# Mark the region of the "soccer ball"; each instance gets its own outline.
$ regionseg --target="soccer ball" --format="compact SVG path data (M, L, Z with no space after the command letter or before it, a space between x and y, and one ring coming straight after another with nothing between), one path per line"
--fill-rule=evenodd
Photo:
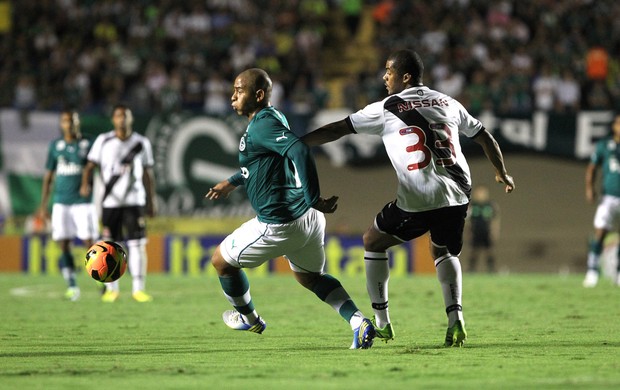
M85 256L85 269L90 276L97 281L106 283L114 281L118 279L125 273L127 266L126 254L123 248L118 243L111 241L99 241L90 247Z

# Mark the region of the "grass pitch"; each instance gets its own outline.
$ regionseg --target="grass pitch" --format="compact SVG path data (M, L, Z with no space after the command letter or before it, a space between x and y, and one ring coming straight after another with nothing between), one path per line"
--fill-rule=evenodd
M150 274L147 285L155 300L144 305L130 299L130 277L121 278L121 298L114 304L100 303L97 286L83 274L79 279L83 297L77 302L63 301L64 283L60 277L0 274L0 389L139 389L219 389L238 388L285 389L524 388L620 388L620 289L603 279L595 289L581 288L581 276L465 274L464 279L464 310L469 337L464 348L442 348L446 321L439 284L433 276L394 277L390 282L390 308L397 339L387 344L377 341L371 350L347 350L351 342L351 329L336 313L288 276L250 277L251 290L257 308L269 325L263 335L229 330L221 320L221 312L229 308L215 277L174 277ZM365 314L372 316L363 276L339 278Z

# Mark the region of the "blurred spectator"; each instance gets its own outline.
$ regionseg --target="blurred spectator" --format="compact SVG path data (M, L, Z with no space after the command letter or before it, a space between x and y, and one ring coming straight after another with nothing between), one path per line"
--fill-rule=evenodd
M605 82L602 80L596 80L589 83L586 88L584 92L585 96L585 108L591 110L608 110L612 109L611 96L608 91Z
M373 29L376 57L381 58L399 47L418 47L427 59L430 86L440 81L467 100L476 95L476 108L481 98L493 103L496 108L526 107L525 94L537 109L549 111L549 81L541 65L553 70L568 67L574 74L554 86L568 92L568 101L558 101L556 108L566 112L582 108L610 106L620 109L620 1L542 1L538 2L449 0L424 3L388 0L255 0L193 0L186 2L155 0L138 2L108 1L13 2L13 29L0 39L0 88L0 104L53 109L78 100L83 110L98 110L114 98L159 102L162 88L172 85L168 79L173 69L180 74L182 107L200 111L205 106L204 84L208 76L204 69L216 69L226 81L245 68L259 66L267 69L282 84L282 106L289 106L299 79L330 81L322 65L331 61L324 56L337 51L323 49L334 44L334 17L339 14L351 34L357 29L365 6L378 27ZM384 89L371 80L385 64L368 62L352 79L358 79L361 94L355 100L373 102ZM488 87L474 92L457 88L463 78L469 81L482 77L474 74L481 69ZM522 84L507 86L504 78L511 78L506 69L517 70L528 86L525 90ZM517 99L498 99L502 88L521 94ZM31 81L20 80L19 74L31 74ZM148 82L148 100L144 95L144 82ZM317 88L322 83L310 82L308 88ZM416 22L411 24L411 15L416 15ZM593 80L604 80L603 86Z
M393 15L396 5L394 0L380 0L374 8L372 13L373 19L381 25L388 25L392 20Z
M579 84L574 76L574 74L571 70L566 69L562 72L562 76L556 85L556 110L559 112L574 112L580 109L581 92Z
M301 133L305 133L306 129L302 128L316 111L316 105L315 98L312 93L311 80L307 77L302 77L297 80L291 92L290 101L290 112L295 115L292 115L288 118L292 129L297 132Z
M608 73L608 56L607 52L604 48L600 47L594 47L587 51L586 60L586 74L589 80L606 80Z
M444 78L435 81L434 86L435 89L443 93L456 99L458 99L462 92L465 85L465 76L459 71L453 71L451 67L447 67L447 72Z
M284 102L285 98L285 94L284 87L280 80L276 77L272 77L272 85L271 104L276 108L280 110L284 110L285 106Z
M192 111L197 111L203 108L204 102L203 83L200 77L197 72L191 71L186 75L184 84L183 95L183 107Z
M168 82L168 76L165 68L163 64L155 60L152 60L147 63L145 73L146 71L146 77L145 82L148 89L157 102L160 97L160 93L162 89Z
M180 72L177 70L173 70L166 84L161 89L159 95L159 108L165 113L178 112L182 106L182 78Z
M231 109L230 102L230 96L232 93L232 82L224 79L218 71L212 71L204 84L204 92L205 96L204 107L204 111L208 114L220 116L229 113Z
M476 115L481 113L485 108L487 98L489 94L488 81L485 74L482 70L475 70L472 76L472 79L466 86L463 92L461 101L467 108L469 112Z
M27 130L30 126L30 111L36 108L37 102L37 94L34 77L26 74L18 77L14 95L14 107L18 109L20 113L20 119L22 128Z
M351 37L355 37L357 34L361 16L363 5L363 0L340 0L339 3L342 10L345 16L345 21L350 38Z
M554 110L556 88L558 80L558 77L552 73L551 66L546 62L541 65L539 74L535 76L532 87L534 98L534 106L536 110L548 112Z

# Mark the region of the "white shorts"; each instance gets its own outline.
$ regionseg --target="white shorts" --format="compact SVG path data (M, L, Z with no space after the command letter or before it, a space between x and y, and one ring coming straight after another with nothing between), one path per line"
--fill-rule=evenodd
M296 272L324 272L325 263L324 238L326 222L323 213L312 208L301 217L291 222L284 224L270 224L260 222L256 217L246 222L224 239L220 246L220 250L224 259L232 266L238 268L255 268L269 260L282 256L286 257L292 270Z
M71 205L67 205L55 203L53 205L51 218L52 230L52 238L54 241L77 238L81 240L96 240L99 236L99 225L97 213L95 205L91 203L86 203Z
M599 229L613 230L619 226L620 226L620 198L618 197L608 195L604 195L597 207L594 219L594 228Z

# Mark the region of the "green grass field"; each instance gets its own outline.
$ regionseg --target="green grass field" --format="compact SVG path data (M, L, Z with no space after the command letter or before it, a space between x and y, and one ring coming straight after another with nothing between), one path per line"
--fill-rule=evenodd
M377 341L371 350L348 350L351 340L351 329L336 313L288 276L250 277L255 305L269 325L263 335L229 330L221 321L221 312L229 308L215 277L173 277L150 274L147 286L156 300L142 305L129 299L130 278L121 279L122 297L114 304L101 304L95 284L83 274L79 279L83 298L77 302L63 302L64 283L60 277L0 274L0 389L175 389L282 388L293 389L516 388L620 388L620 290L605 279L594 289L581 288L581 276L533 275L464 275L464 307L469 338L464 348L442 348L446 324L439 284L432 275L391 279L390 306L397 339L387 344ZM363 276L340 278L367 316L371 315Z

